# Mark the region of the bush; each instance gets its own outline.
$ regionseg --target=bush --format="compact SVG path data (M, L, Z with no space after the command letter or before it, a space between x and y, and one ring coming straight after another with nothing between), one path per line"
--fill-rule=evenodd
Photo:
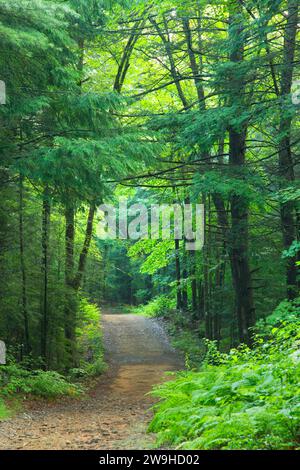
M177 349L183 352L185 359L185 365L187 369L198 369L202 362L206 354L207 348L205 342L199 335L197 331L191 331L188 329L177 328L173 325L169 323L169 332L171 335L172 341L172 345Z
M7 418L9 416L9 412L6 407L2 399L0 399L0 420Z
M0 395L3 397L9 397L18 394L28 394L40 397L49 398L53 398L65 395L72 396L78 396L82 391L81 387L70 382L58 372L38 370L34 371L27 370L16 364L11 364L9 365L0 367L0 382L1 388Z
M134 308L134 313L142 316L149 317L165 317L169 315L176 310L176 301L168 296L158 296L152 300L148 303L144 305Z
M103 356L104 356L102 331L100 322L101 314L99 307L96 305L88 302L86 298L80 298L79 315L79 323L76 332L78 343L78 352L80 359L79 361L80 365L78 369L72 369L71 375L77 377L83 377L87 375L99 375L105 370L106 366Z
M77 396L83 391L79 386L69 382L63 376L58 373L54 371L37 371L36 375L32 377L31 384L31 394L42 397L49 398L53 398L66 395L69 396Z
M150 426L150 430L158 433L158 444L168 443L184 449L295 449L299 444L300 418L299 380L300 374L299 332L300 320L294 317L268 332L268 340L258 336L253 351L244 346L227 354L219 354L214 344L209 346L209 353L199 372L180 372L175 381L168 382L154 390L153 394L160 398L160 402L154 407L155 415Z
M279 304L279 306L275 309L273 313L267 317L264 323L259 322L258 326L263 332L267 331L268 327L276 326L276 324L280 323L285 320L292 320L300 316L300 298L298 298L293 301L289 301L285 300Z

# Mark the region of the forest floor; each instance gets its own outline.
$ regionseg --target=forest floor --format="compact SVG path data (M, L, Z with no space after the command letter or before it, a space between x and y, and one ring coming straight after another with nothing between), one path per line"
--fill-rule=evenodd
M108 370L100 378L84 399L65 399L58 401L29 400L25 403L21 412L13 418L0 422L0 449L105 449L145 449L154 448L154 437L145 432L152 413L148 410L154 402L154 398L146 394L157 384L167 379L165 372L183 369L183 361L170 345L167 337L162 327L156 320L129 314L103 314L104 340Z

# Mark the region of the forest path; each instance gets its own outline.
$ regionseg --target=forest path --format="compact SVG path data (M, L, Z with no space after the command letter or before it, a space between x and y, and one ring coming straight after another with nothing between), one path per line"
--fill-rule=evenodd
M105 314L102 319L107 362L109 366L108 371L101 378L85 399L64 400L53 402L35 401L28 403L25 410L15 417L0 423L0 449L146 449L153 446L153 438L145 433L151 414L148 410L155 399L145 394L151 390L152 386L166 380L164 372L181 369L183 365L182 360L172 348L162 327L156 320L133 315Z

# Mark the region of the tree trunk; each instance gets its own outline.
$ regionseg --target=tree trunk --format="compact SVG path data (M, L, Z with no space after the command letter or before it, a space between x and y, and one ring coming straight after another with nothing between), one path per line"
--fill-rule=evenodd
M216 272L216 285L217 291L216 295L218 300L216 303L216 310L214 314L213 338L219 341L221 337L221 317L220 312L222 312L224 303L223 295L225 283L226 269L226 257L228 250L228 246L229 224L225 204L223 198L218 194L216 193L212 195L213 202L216 209L218 226L221 230L222 234L222 239L221 243L222 245L220 254L218 254L217 259L219 260L220 264Z
M196 56L194 52L189 18L184 18L182 21L184 34L185 34L186 41L188 53L190 65L191 71L192 69L193 78L195 85L200 109L203 109L205 107L205 103L204 98L205 98L204 89L202 83L202 79L199 74L202 70L202 62L200 69L197 63ZM200 35L201 25L201 21L200 17L198 21L199 35ZM201 42L201 35L198 40ZM200 11L198 14L200 15Z
M91 204L89 210L86 229L85 238L82 250L80 254L78 266L77 273L72 283L74 290L78 291L81 286L87 258L88 253L92 237L93 227L93 223L96 210L95 204Z
M188 310L188 300L187 283L188 279L187 262L187 255L184 244L183 246L183 258L182 265L183 263L182 276L182 287L181 291L182 301L182 309L186 311Z
M140 21L136 23L136 24L132 32L129 37L129 38L125 47L120 61L118 67L117 73L115 79L113 88L117 93L121 93L124 83L130 64L130 59L136 43L140 36L140 32L142 29L145 21Z
M25 354L28 354L31 350L30 342L29 325L28 311L27 304L27 288L26 269L25 265L24 244L24 220L23 216L24 212L24 197L23 178L20 174L19 181L19 239L20 261L20 265L22 285L22 290L21 288L22 296L22 313L24 328L24 344Z
M284 36L283 66L281 76L281 100L282 98L279 132L280 137L279 148L279 170L282 188L291 186L295 179L292 153L291 148L291 134L292 114L286 109L289 99L291 93L293 76L293 64L295 56L295 51L298 16L298 0L288 0L288 13ZM281 204L281 222L282 228L284 249L287 251L297 237L297 221L296 210L294 201L288 201ZM296 263L298 259L297 255L287 259L286 270L287 296L291 301L298 295L297 280L297 268Z
M236 310L240 341L250 345L251 342L251 335L250 328L255 324L255 314L251 278L251 274L248 253L248 203L243 196L234 194L231 199L231 225L230 244L229 248L232 267L233 281L236 297ZM233 167L244 166L246 130L242 133L237 132L232 128L229 133L230 147L230 163Z
M175 263L176 275L177 303L177 308L179 311L182 307L182 303L181 286L181 278L180 259L179 255L180 251L180 247L179 240L175 240Z
M198 308L197 289L196 268L196 255L195 251L191 251L189 254L190 260L190 269L191 283L192 299L192 303L193 317L194 315L194 318Z
M205 326L205 337L208 339L212 339L212 328L211 309L210 286L210 275L209 271L210 261L211 230L210 229L211 225L210 220L211 215L210 200L210 196L208 196L208 203L206 197L203 198L204 205L205 209L205 237L203 251L203 303ZM207 214L208 216L208 225L207 222Z
M75 232L74 221L75 215L73 207L67 207L65 213L65 219L66 223L65 230L65 281L66 292L65 313L65 334L66 342L67 362L67 366L74 365L76 352L75 343L76 313L76 302L74 296L73 280L74 262L74 248Z
M199 321L203 321L204 319L204 284L203 280L200 280L198 283L197 290L198 294L197 311Z
M177 71L175 62L173 54L172 45L170 38L167 21L164 18L164 24L165 34L161 29L159 25L152 16L148 18L156 30L164 45L165 49L169 62L171 75L174 81L177 91L179 97L185 110L188 108L188 102L180 82L180 77Z
M249 205L246 197L239 194L233 194L231 198L231 229L229 250L231 262L236 301L236 311L240 341L247 344L251 344L251 328L255 322L255 315L248 250L248 229ZM230 126L229 131L229 163L235 176L239 178L245 166L245 160L247 127L246 123ZM244 26L241 19L240 5L231 5L229 36L231 51L230 60L238 66L243 61L244 51ZM241 113L243 108L244 84L244 77L239 73L234 70L234 74L229 84L231 97L231 105L239 106Z
M48 353L47 349L48 341L48 273L48 264L49 238L50 216L50 210L49 195L46 187L43 194L42 215L42 247L41 270L42 285L41 288L41 304L40 308L41 314L41 355L47 366L48 360Z

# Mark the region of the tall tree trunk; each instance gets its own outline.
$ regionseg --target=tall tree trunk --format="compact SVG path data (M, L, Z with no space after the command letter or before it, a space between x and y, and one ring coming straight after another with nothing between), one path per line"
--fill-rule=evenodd
M41 286L41 303L40 307L41 317L41 355L45 362L46 367L48 363L48 352L47 348L48 344L48 333L49 317L48 313L49 309L48 302L48 275L49 241L50 217L50 206L48 190L46 187L43 194L42 213L42 247L41 270L42 285Z
M217 311L214 312L214 316L213 337L218 341L220 340L221 326L221 319L220 312L222 312L224 303L223 296L224 288L225 284L226 268L226 256L228 252L228 246L229 224L225 204L223 198L218 194L216 193L211 196L216 209L218 226L221 230L222 238L221 244L222 244L220 253L217 257L220 263L216 271L216 282L217 294L218 301L216 304Z
M284 38L283 65L281 75L281 101L282 99L279 132L280 137L279 148L279 170L282 188L290 186L294 181L295 177L291 147L291 131L292 117L291 112L286 109L289 101L292 87L293 73L293 66L295 55L296 38L298 19L298 0L288 0L287 21L285 28ZM283 241L284 249L288 249L297 237L297 221L296 210L294 201L289 201L281 204L281 221L283 236ZM286 270L287 296L291 301L298 295L297 280L297 268L296 263L299 256L296 255L287 259Z
M206 197L203 198L204 205L205 209L205 237L203 251L203 306L204 310L205 330L205 337L208 339L212 339L211 299L210 296L210 280L211 280L209 271L210 259L211 233L210 227L211 227L210 219L211 215L210 196L208 196L208 202ZM206 220L208 215L208 221Z
M200 58L200 67L198 66L195 53L194 53L192 37L189 18L184 18L182 21L184 34L185 34L190 66L193 76L194 83L196 88L199 104L199 108L202 109L205 107L205 103L204 98L205 98L204 89L202 83L202 77L199 75L202 71L201 55ZM199 18L198 23L199 35L199 39L200 45L202 40L200 30L201 32L201 18ZM200 16L200 10L198 14Z
M179 256L180 250L180 245L179 240L175 240L175 259L176 279L177 305L176 305L178 310L182 309L182 304L181 285L181 278L180 259L180 254Z
M237 316L240 342L251 343L251 335L250 328L254 325L255 317L250 267L248 253L248 203L243 196L237 195L233 195L231 199L231 225L230 244L229 248L231 260L233 279L236 297L236 312ZM244 136L232 129L230 131L230 163L233 167L238 166L243 166L244 162L245 144L245 131Z
M74 254L75 232L75 210L73 201L69 200L65 208L65 292L64 326L66 345L66 368L76 365L76 337L75 333L76 329L76 317L77 305L74 287ZM77 69L80 73L80 80L78 84L79 88L79 94L81 94L83 81L84 58L85 38L82 36L78 36L77 43L79 51L79 57L77 65Z
M251 345L251 332L250 328L254 325L255 319L255 314L248 249L248 226L249 210L247 198L239 194L233 194L231 198L231 223L230 246L229 246L236 301L236 313L237 317L240 341ZM229 163L235 176L239 178L241 173L245 166L245 160L247 127L246 123L230 126L229 131ZM231 10L229 24L229 37L231 50L230 59L238 67L243 60L244 52L244 28L240 5L232 4L230 6ZM244 77L234 70L232 79L229 84L231 97L231 105L239 106L241 113L243 108L244 84Z
M66 259L65 270L66 300L65 307L65 336L67 344L67 356L68 354L70 364L76 364L76 340L75 333L76 327L77 295L78 291L81 287L92 236L94 218L96 210L95 204L91 204L89 209L84 242L79 258L78 266L75 275L74 272L74 253L75 231L75 213L73 207L67 207L65 213L66 226L65 237L65 246L66 248L65 261Z
M190 262L190 271L191 281L192 301L192 305L193 315L194 317L198 309L197 287L196 270L196 255L195 251L191 251L189 254Z
M85 238L82 250L80 254L77 272L72 284L74 289L78 291L81 286L87 258L88 253L92 237L93 228L93 224L96 208L95 204L91 204L89 210L86 228Z
M66 292L65 313L65 333L67 357L67 366L75 364L75 354L76 356L75 341L76 315L76 302L74 296L73 280L74 268L74 251L75 229L74 223L75 215L74 207L70 206L65 209L65 219L66 223L65 228L65 279Z
M186 311L188 310L188 298L187 283L188 279L187 260L187 255L184 244L183 245L183 251L182 266L183 264L182 273L182 287L181 291L182 303L182 309Z
M117 93L121 93L127 73L130 66L130 59L136 43L140 36L140 32L142 29L145 22L146 21L142 20L137 22L133 29L133 30L129 37L120 60L118 67L117 73L115 79L113 88Z
M174 81L177 91L179 97L185 110L188 108L188 102L180 82L180 75L178 74L173 53L172 45L168 28L168 25L166 19L163 20L165 32L163 32L159 25L154 18L150 16L149 20L156 30L164 45L165 49L169 62L171 75Z
M22 301L22 313L24 328L24 344L25 354L28 354L31 350L29 328L29 323L27 303L27 288L26 269L25 265L24 242L24 216L23 218L24 210L24 195L23 178L20 174L19 181L19 239L20 261L20 265L22 285L21 293Z
M197 316L200 321L203 321L204 319L204 283L202 279L198 281L197 291L198 295L197 310Z

